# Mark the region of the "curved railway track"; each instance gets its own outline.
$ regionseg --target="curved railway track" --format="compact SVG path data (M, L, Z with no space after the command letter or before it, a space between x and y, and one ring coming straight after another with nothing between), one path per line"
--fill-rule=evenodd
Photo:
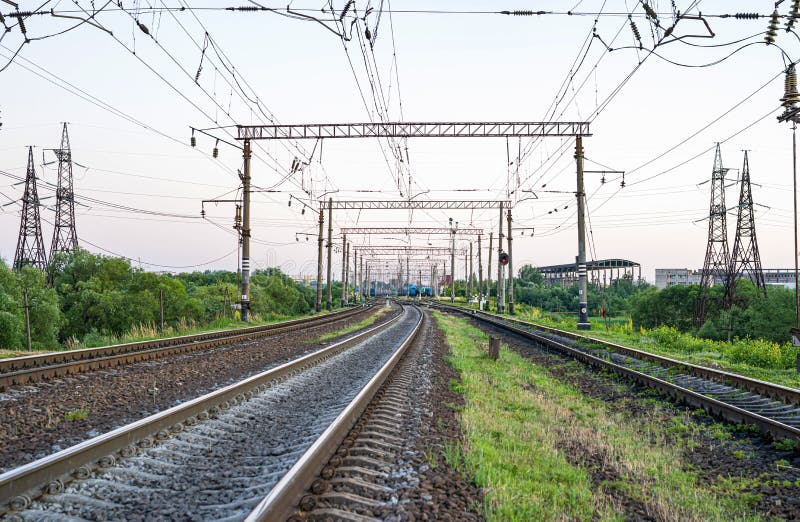
M137 516L147 518L280 520L292 515L306 487L320 472L417 335L422 323L422 312L414 306L405 306L400 314L389 321L290 362L0 475L0 513L12 520L49 520L67 517L121 519Z
M0 392L11 386L31 383L93 370L108 368L203 349L213 348L227 344L283 334L289 332L321 325L344 319L363 312L365 306L319 316L258 326L208 332L204 333L101 347L53 352L37 355L0 359Z
M707 367L699 366L570 332L541 326L512 318L435 303L434 307L453 312L457 312L505 331L515 334L549 349L553 349L596 367L611 371L732 422L754 424L762 431L780 439L800 439L800 390L786 387Z

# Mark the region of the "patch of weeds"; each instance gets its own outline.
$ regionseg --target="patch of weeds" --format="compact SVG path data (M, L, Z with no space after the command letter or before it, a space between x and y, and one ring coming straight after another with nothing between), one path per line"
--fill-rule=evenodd
M746 452L745 452L742 450L737 450L733 452L733 454L734 458L739 459L745 459L747 456Z
M713 438L719 440L726 440L731 438L732 436L729 430L723 425L716 423L708 427L707 430L708 434Z
M423 451L423 455L430 469L435 470L438 464L437 453L432 447L428 447Z
M442 449L442 453L445 459L445 461L452 469L461 470L464 462L464 455L460 443L457 441L446 441Z
M74 421L86 419L88 417L90 410L85 408L81 408L70 411L65 414L65 421Z
M796 447L795 443L792 439L784 439L773 441L772 445L776 450L781 451L794 451Z
M443 402L442 405L454 411L459 412L463 411L463 406L454 403L448 402Z

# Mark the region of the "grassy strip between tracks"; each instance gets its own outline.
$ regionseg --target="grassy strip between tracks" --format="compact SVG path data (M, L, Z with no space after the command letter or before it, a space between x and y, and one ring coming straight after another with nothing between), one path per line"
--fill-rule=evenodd
M793 348L786 346L782 347L769 341L754 339L741 339L730 342L702 339L664 327L647 330L635 330L628 321L615 321L607 331L601 318L591 318L592 328L589 332L577 330L575 317L556 317L525 305L518 305L515 318L536 325L559 329L690 363L728 371L752 378L794 388L800 388L800 374L795 367ZM456 302L457 306L467 308L466 303Z
M694 474L683 469L680 450L670 446L664 438L663 427L653 422L632 421L610 411L603 402L583 396L575 389L551 377L546 370L503 348L499 360L494 362L486 356L488 336L463 319L435 312L436 320L445 333L450 349L449 361L460 374L461 382L449 383L467 399L462 414L463 445L445 449L445 458L452 464L463 469L484 489L485 513L488 520L516 521L531 520L623 520L623 507L643 509L659 520L758 520L757 516L749 516L746 500L730 495L717 495L702 486ZM595 484L592 470L602 469L605 479Z
M305 344L313 344L326 341L355 332L368 327L375 323L380 317L392 308L380 307L375 309L375 312L359 322L332 332L324 334L318 338L307 341L305 341Z

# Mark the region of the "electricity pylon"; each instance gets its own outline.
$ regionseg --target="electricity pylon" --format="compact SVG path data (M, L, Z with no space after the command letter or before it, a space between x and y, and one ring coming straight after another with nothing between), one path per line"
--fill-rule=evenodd
M33 159L32 147L29 148L28 162L24 194L22 200L22 206L20 228L14 263L14 268L19 269L26 265L31 265L45 271L47 259L42 236L39 206L40 204L36 184L36 176Z
M736 234L727 277L725 298L727 307L733 303L736 289L736 279L740 275L749 277L760 291L766 296L766 287L760 257L756 235L753 204L747 151L745 151L740 187L740 193L737 217Z
M711 197L710 202L707 250L701 275L700 289L695 305L694 322L695 326L700 327L705 321L708 305L708 294L710 286L727 275L730 259L727 238L725 195L725 176L728 170L722 166L720 146L718 142L716 149L711 184Z
M74 196L71 152L66 122L64 123L60 148L53 150L58 161L58 177L56 193L56 203L55 222L50 252L51 259L59 252L71 253L78 248L78 242L76 230L75 211L75 200Z

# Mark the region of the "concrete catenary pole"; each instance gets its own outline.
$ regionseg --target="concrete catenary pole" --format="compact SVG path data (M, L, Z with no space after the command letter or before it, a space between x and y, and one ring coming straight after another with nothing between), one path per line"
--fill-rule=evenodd
M327 255L327 264L326 309L331 311L332 307L332 232L332 198L329 198L328 211L328 232Z
M316 291L315 308L315 312L320 312L322 308L322 292L323 270L323 250L324 214L324 203L320 202L318 217L318 248L317 271Z
M241 320L245 322L249 322L250 314L250 240L251 233L250 224L250 184L251 176L250 171L251 149L249 139L245 139L243 145L243 174L242 178L243 186L243 217L242 240L242 254L241 267L242 271L241 304Z
M513 234L512 229L512 211L510 207L507 211L507 230L508 238L507 236L508 252L508 285L509 289L508 304L508 313L512 315L514 314L514 273L513 266L512 243L512 238Z
M490 310L491 286L492 261L493 241L493 232L490 232L489 237L488 257L487 264L487 289L486 293L487 303L487 310Z
M451 279L451 303L454 303L455 297L455 292L454 288L455 282L455 228L454 229L451 224L451 261L450 265Z
M478 291L479 309L483 298L483 276L481 242L481 235L478 235L478 244L477 248L478 260Z
M496 309L497 313L505 313L505 285L503 277L503 266L500 259L502 252L503 228L503 204L501 201L500 205L499 220L498 241L497 256L498 254L497 275L497 304Z
M472 298L474 289L473 288L473 274L474 276L473 267L473 244L471 240L469 243L469 270L468 274L469 280L469 293L468 302Z
M588 319L588 289L585 244L584 199L584 150L582 144L582 136L577 136L576 140L575 157L576 161L577 181L577 190L576 194L577 202L578 244L578 258L577 260L579 280L579 313L578 317L577 328L581 330L588 330L591 326Z
M341 290L341 305L342 307L346 306L347 302L346 300L347 296L346 282L347 278L347 247L346 234L343 234L342 249L342 272L341 283L342 281Z

